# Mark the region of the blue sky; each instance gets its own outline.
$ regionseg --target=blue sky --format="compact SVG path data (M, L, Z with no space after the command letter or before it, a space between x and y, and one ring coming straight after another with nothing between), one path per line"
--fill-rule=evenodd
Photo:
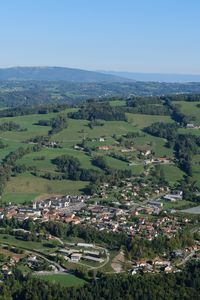
M196 0L6 0L0 2L0 67L19 66L62 66L88 69L93 70L108 70L142 72L181 73L200 74L200 40L199 36L200 26L200 1Z

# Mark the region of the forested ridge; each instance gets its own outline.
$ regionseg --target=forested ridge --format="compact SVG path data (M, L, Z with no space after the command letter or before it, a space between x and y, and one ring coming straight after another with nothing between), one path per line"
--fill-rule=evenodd
M187 300L200 299L200 262L192 262L186 266L183 272L173 274L141 275L136 276L126 275L105 275L99 274L98 280L92 280L81 288L65 288L60 285L46 282L35 278L29 275L29 276L24 277L18 269L13 270L13 274L7 277L3 285L0 286L0 299L3 300L34 300L64 300L68 299L75 300L91 300L95 299L100 300L109 300L113 299L120 300L124 299L137 300Z

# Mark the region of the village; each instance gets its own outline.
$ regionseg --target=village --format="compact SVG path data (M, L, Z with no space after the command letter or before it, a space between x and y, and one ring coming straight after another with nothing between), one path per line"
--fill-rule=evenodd
M167 237L169 240L186 228L197 228L197 233L199 228L196 220L187 216L177 214L175 209L170 209L165 207L165 203L175 203L183 201L183 192L180 190L171 190L167 187L163 186L144 193L146 186L144 183L133 186L131 182L124 181L120 190L120 197L109 199L109 185L105 184L101 186L101 190L99 199L84 195L72 195L56 196L41 200L34 201L32 206L20 206L10 203L0 210L0 220L9 219L15 219L21 222L29 220L41 223L53 221L74 225L88 226L99 231L118 234L123 233L132 239L138 238L142 240L151 242L155 240L159 237ZM17 264L22 261L34 272L66 272L68 263L86 267L90 269L100 269L109 262L111 253L107 248L101 245L93 243L75 242L67 242L49 234L41 238L56 243L56 248L53 247L48 253L48 261L43 254L39 253L33 249L31 250L19 249L17 247L9 248L14 252L9 261L1 263L1 273L6 274L10 272L13 265ZM192 246L179 249L175 249L169 253L162 253L154 259L150 258L133 260L125 259L128 266L124 267L125 255L122 249L123 259L114 264L115 266L120 265L120 267L113 268L117 273L123 271L129 272L133 275L149 272L180 272L180 267L191 258L200 259L200 243L198 239ZM1 244L3 252L8 251L6 242ZM55 264L55 257L61 259L62 264ZM21 250L24 254L21 256L15 252ZM12 234L16 234L17 230L13 230ZM6 231L2 229L0 233L2 234ZM24 232L28 236L30 232ZM37 232L36 236L41 236ZM117 188L112 187L114 191Z

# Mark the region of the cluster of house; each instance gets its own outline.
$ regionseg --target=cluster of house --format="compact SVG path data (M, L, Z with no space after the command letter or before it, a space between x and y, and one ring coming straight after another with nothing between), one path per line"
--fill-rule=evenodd
M200 253L199 255L200 245L196 245L192 247L189 247L172 251L167 259L163 259L159 257L155 257L153 260L149 260L141 259L143 260L132 261L132 266L130 272L133 276L139 273L154 273L159 272L172 273L181 272L181 269L179 268L184 260L187 260L187 257L193 258L199 261L200 259ZM175 261L173 260L176 259Z
M91 205L84 209L79 212L80 223L89 225L101 231L105 230L108 232L124 232L133 237L137 235L142 238L150 241L159 236L160 235L165 235L170 238L183 228L189 221L187 218L183 220L173 215L155 218L146 218L141 214L145 211L151 213L155 208L150 206L155 204L153 202L151 205L143 208L139 206L128 210L100 205ZM134 218L135 215L138 218Z
M1 258L0 267L0 275L1 273L2 277L4 276L11 275L13 267L17 265L17 264L24 255L22 254L16 254L15 251L15 247L10 247L10 249L8 249L8 246L2 244L0 249L0 253L5 257L5 259ZM1 283L1 279L0 281Z
M48 199L37 201L33 203L32 207L20 207L11 204L1 209L0 214L0 219L3 219L5 217L9 219L13 217L17 219L22 221L26 219L30 218L34 220L38 219L42 219L43 221L54 220L58 220L69 223L70 222L76 224L81 223L79 219L73 212L77 212L83 208L87 204L85 204L90 198L89 196L79 195L75 196L69 195L59 197L53 197Z
M111 202L111 206L95 204L92 205L87 202L91 197L82 195L76 196L67 195L62 197L54 197L47 199L34 202L32 207L21 207L9 205L0 211L0 218L10 218L14 217L21 221L30 218L34 220L38 219L43 221L54 220L74 224L90 225L100 230L105 230L113 232L125 232L132 236L136 234L149 240L152 240L160 234L173 234L180 229L183 224L180 224L174 216L159 218L159 213L163 210L163 201L177 201L182 199L182 191L173 191L170 193L164 194L162 199L144 201L139 204L127 199L125 195L122 194L125 200L121 202L114 200ZM158 218L150 220L150 218L145 219L144 215L157 215ZM135 190L135 194L137 192L130 182L127 187ZM134 216L137 216L136 220L132 222Z
M151 261L147 260L143 260L133 261L132 263L131 274L134 275L135 275L142 272L143 273L152 273L156 272L163 271L167 273L174 271L174 269L172 266L170 261L168 260L164 260L157 257Z
M133 201L135 200L144 201L151 198L161 196L169 193L170 191L169 187L167 186L160 186L143 182L140 181L136 182L132 182L130 178L129 180L122 180L120 186L114 186L108 183L105 183L99 187L99 196L105 199L110 195L108 194L113 194L113 192L118 193L119 196L118 199L120 198L120 203L124 205L130 206ZM174 193L172 190L172 194Z

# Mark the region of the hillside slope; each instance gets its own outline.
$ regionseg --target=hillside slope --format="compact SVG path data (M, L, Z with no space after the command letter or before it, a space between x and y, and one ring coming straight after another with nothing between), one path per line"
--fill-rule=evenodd
M48 81L58 81L81 82L124 82L126 81L130 82L132 80L121 77L114 75L100 73L91 71L76 69L60 67L14 67L12 68L0 69L0 80L36 80L43 81L41 80Z

